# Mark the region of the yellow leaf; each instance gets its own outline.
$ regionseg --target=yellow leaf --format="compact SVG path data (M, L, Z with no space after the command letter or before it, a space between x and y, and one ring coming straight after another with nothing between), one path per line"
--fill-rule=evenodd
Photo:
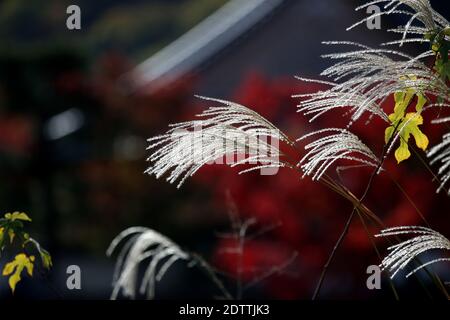
M18 220L27 221L32 221L26 213L22 212L15 212L11 213L7 213L5 214L5 218L12 221Z
M4 267L3 272L2 270L2 275L5 276L9 275L13 272L15 265L13 262L11 262L7 263Z
M395 152L395 157L398 163L407 159L411 156L411 154L408 148L408 142L410 135L413 135L417 146L425 151L429 143L427 136L419 130L419 126L423 124L423 118L420 113L427 101L425 96L419 93L415 93L412 89L408 89L403 92L399 92L395 93L395 102L394 113L390 114L389 117L391 124L385 131L385 142L388 143L397 131L399 134L399 139L400 145ZM415 94L417 97L416 112L405 113Z
M434 52L438 52L440 47L440 45L436 43L435 42L432 46L432 49Z
M390 140L394 132L394 128L395 127L391 126L387 128L386 127L385 134L385 143L387 144Z
M407 159L411 156L411 154L406 143L401 143L397 150L395 152L395 157L398 163Z
M24 268L31 277L33 273L33 267L34 267L33 263L35 259L33 255L29 257L23 253L19 253L21 254L16 255L14 260L6 264L1 275L6 276L10 276L8 282L11 289L14 294L17 283L21 280L21 274Z
M421 112L423 108L427 101L426 97L423 95L422 94L418 94L417 96L418 98L416 106L416 110L417 112Z
M417 147L425 151L427 149L429 142L429 140L426 135L421 132L418 128L414 128L414 130L412 130L412 135L414 136L416 143Z

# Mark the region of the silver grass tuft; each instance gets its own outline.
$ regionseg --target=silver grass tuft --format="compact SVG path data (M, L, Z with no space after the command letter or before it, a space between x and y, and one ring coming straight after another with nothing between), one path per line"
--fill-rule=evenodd
M413 57L397 51L382 49L373 49L357 43L341 42L323 42L328 45L350 45L358 47L359 50L325 55L324 57L340 61L323 71L321 75L333 79L329 82L298 78L303 81L316 82L331 85L330 89L309 94L300 94L295 97L307 97L300 103L298 111L306 115L312 115L311 121L315 119L326 112L340 108L348 107L351 115L351 120L348 127L365 113L379 117L389 123L387 115L381 105L388 97L397 92L412 89L425 95L443 97L448 100L446 83L419 59L425 58L432 53L426 52L417 57Z
M341 159L354 161L360 164L369 166L378 167L380 161L368 147L354 134L344 129L332 128L315 131L303 136L298 140L303 140L315 135L320 135L326 133L330 134L317 139L304 147L308 151L298 164L303 171L304 175L312 176L312 180L319 180L326 171L332 164Z
M443 136L442 142L432 147L427 154L428 157L431 158L430 164L432 165L439 162L440 166L437 174L441 177L440 185L436 192L442 191L447 183L450 179L450 133L448 133ZM450 195L450 190L446 192ZM447 120L446 118L441 120Z
M198 97L205 100L220 104L212 107L197 115L200 119L171 125L171 129L164 134L147 140L151 143L147 150L154 150L147 160L151 162L150 166L145 172L149 174L153 174L158 178L169 172L167 179L171 184L179 180L177 187L181 186L186 179L196 173L202 166L227 156L232 155L231 167L248 163L256 165L249 169L241 171L241 173L259 169L283 167L289 165L280 161L281 153L278 146L279 140L291 145L294 143L270 122L257 113L241 105L235 103L217 99ZM234 155L238 158L234 162Z
M380 266L383 270L388 270L391 274L392 279L396 276L398 272L402 270L414 259L424 252L435 249L446 250L450 250L450 241L441 234L431 229L418 226L401 226L382 230L376 237L384 237L406 235L414 235L414 237L388 248L390 252L383 260ZM450 261L450 258L437 258L422 264L414 269L406 275L407 278L425 267L438 262Z
M375 0L358 7L356 10L361 10L373 5L384 4L383 11L371 15L359 21L348 28L347 30L350 30L374 18L394 14L402 14L410 17L408 21L405 25L393 30L388 30L399 33L402 33L402 37L398 44L402 45L406 42L412 42L416 41L421 42L427 42L423 38L424 35L429 32L444 28L450 25L446 19L432 8L429 0ZM418 35L422 37L407 39L408 35Z
M301 113L306 116L312 116L308 122L312 122L321 116L330 111L343 108L350 108L346 114L352 114L352 119L357 120L355 115L361 105L365 103L365 112L368 112L371 116L376 115L388 123L388 116L377 103L369 102L367 104L367 97L357 91L353 96L348 96L346 92L342 90L336 90L338 87L338 83L328 82L328 85L333 87L329 90L312 93L298 94L292 96L298 98L307 98L298 105L297 112ZM298 80L325 84L325 81L320 81L296 77Z
M110 299L116 299L121 290L124 296L134 299L138 291L137 290L139 266L147 259L151 259L145 271L142 281L140 282L139 293L144 294L150 299L154 298L155 285L156 281L160 281L169 268L178 260L189 260L190 258L188 254L181 250L179 246L163 235L151 229L140 227L132 227L121 232L111 243L107 251L107 255L111 256L116 249L118 245L128 238L120 251L117 259L113 281L114 288ZM157 271L157 269L161 262L162 264Z

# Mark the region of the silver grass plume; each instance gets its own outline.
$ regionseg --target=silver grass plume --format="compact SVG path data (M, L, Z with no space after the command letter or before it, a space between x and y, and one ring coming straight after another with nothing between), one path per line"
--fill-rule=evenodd
M340 90L336 90L338 85L337 83L304 78L300 77L296 77L299 81L310 82L325 84L331 86L331 90L320 91L312 93L297 94L292 96L295 98L307 98L298 105L297 112L301 113L306 116L311 116L308 122L312 122L327 112L343 108L350 108L346 114L352 114L352 121L356 120L359 115L355 117L356 112L362 104L366 102L367 97L358 92L351 96L347 96L345 91ZM376 115L388 123L388 116L377 103L366 103L364 112L368 112L372 116Z
M437 174L441 177L440 185L436 192L442 191L447 183L450 179L450 133L448 133L443 136L442 141L438 144L432 147L427 154L428 157L431 158L430 164L432 165L439 162L440 166ZM446 192L450 195L450 189ZM449 118L445 120L450 120Z
M424 37L428 32L448 27L450 24L446 19L432 8L429 0L375 0L367 3L356 8L356 11L364 9L372 5L385 4L383 7L383 11L371 15L359 21L348 28L347 30L351 30L355 27L373 19L379 17L386 15L397 14L405 15L410 17L408 21L405 25L388 31L402 34L401 40L388 43L386 44L400 44L400 46L407 42L428 42ZM408 35L418 36L420 37L407 38Z
M350 160L367 166L378 167L380 161L368 147L354 134L345 129L333 128L329 128L316 131L303 136L298 140L303 140L316 135L328 134L306 145L305 148L308 151L298 164L304 173L304 175L312 176L312 180L319 180L329 167L338 160Z
M411 89L424 95L444 97L448 103L447 93L448 89L446 83L425 64L420 59L432 54L432 52L427 52L415 57L393 50L375 49L357 43L337 41L339 42L323 42L327 45L350 45L358 47L358 50L324 55L323 57L339 61L322 72L321 75L333 79L329 82L299 78L300 80L321 83L330 85L330 89L309 94L296 95L296 97L307 97L299 105L299 111L306 115L312 115L312 120L329 111L348 107L351 118L348 127L365 113L369 113L370 117L377 116L389 123L387 115L381 107L382 103L394 93Z
M394 245L388 248L390 252L383 260L380 266L383 270L390 271L392 280L396 276L398 272L402 270L413 260L423 253L433 249L450 250L450 241L441 234L431 229L418 226L401 226L382 230L380 234L374 235L377 237L385 237L407 235L414 235L414 237L410 239ZM450 258L437 258L422 264L414 269L406 275L407 279L409 277L418 271L432 264L439 262L450 261Z
M150 259L146 268L143 278L140 282L139 294L146 294L148 299L154 298L155 282L160 281L169 268L178 260L183 260L188 261L190 258L188 254L181 250L179 246L163 235L151 229L143 227L131 227L121 232L111 243L107 251L107 256L111 256L120 243L125 242L118 255L113 280L113 291L110 299L116 299L121 291L125 297L135 299L137 292L139 266L146 260Z
M240 173L267 168L279 168L289 165L284 162L280 161L281 153L278 146L279 140L291 145L294 143L270 122L257 113L241 105L228 101L203 97L199 98L220 104L209 108L198 115L199 119L170 125L171 129L164 134L148 139L150 146L146 149L153 150L147 160L151 162L150 167L144 172L159 178L169 172L167 179L171 184L179 180L177 187L181 186L186 179L194 174L204 165L231 154L236 155L238 159L228 164L232 167L244 164L255 164L252 168L241 171Z

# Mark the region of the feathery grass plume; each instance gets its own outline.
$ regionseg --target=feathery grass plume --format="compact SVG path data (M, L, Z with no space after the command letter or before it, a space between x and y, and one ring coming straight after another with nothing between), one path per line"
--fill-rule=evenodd
M383 11L373 14L359 21L346 29L350 30L375 18L386 15L395 14L405 15L410 17L407 23L403 26L393 29L387 30L389 31L402 34L401 40L392 42L386 44L400 44L400 46L407 42L429 42L429 40L424 37L427 33L444 28L449 26L449 22L441 15L432 8L429 0L375 0L367 3L356 8L356 11L362 10L372 5L385 4L383 7ZM408 35L419 36L421 37L407 38Z
M278 146L279 140L293 146L292 141L270 122L257 113L239 104L222 100L203 97L199 98L220 104L207 109L197 116L201 119L170 125L171 129L165 134L148 139L151 144L147 149L154 151L147 160L151 162L150 167L144 172L151 175L153 174L158 178L169 172L167 179L171 184L179 179L178 188L183 184L186 179L194 174L204 165L227 157L227 164L233 167L244 164L254 164L252 168L241 171L240 173L261 169L289 166L289 164L280 160L282 154ZM238 157L236 162L234 156Z
M426 65L420 59L432 54L431 52L414 57L394 50L374 49L357 43L337 41L338 42L323 42L327 45L349 45L358 47L358 50L329 54L322 56L333 60L339 60L335 64L323 71L321 75L332 79L332 82L320 81L298 78L303 81L316 82L331 85L330 89L310 94L300 94L295 97L307 97L300 103L298 111L306 115L313 115L312 120L329 111L346 107L350 108L351 119L348 128L366 112L372 117L377 116L389 123L388 115L381 107L382 103L393 94L407 90L413 90L427 96L434 96L447 97L448 88L445 82Z
M312 176L312 180L319 180L329 167L338 160L350 160L368 166L378 167L380 161L368 147L354 134L345 129L333 128L328 128L308 133L297 140L303 140L316 135L320 135L326 133L330 133L306 145L304 149L309 150L298 164L303 171L304 175Z
M375 237L384 237L404 235L414 235L414 237L388 248L390 252L383 260L380 266L383 270L388 270L391 274L392 279L396 276L398 272L402 270L414 259L424 252L435 249L446 250L450 250L450 241L441 234L431 229L418 226L401 226L382 230L380 234L375 235ZM450 258L437 258L422 264L414 269L406 275L407 278L422 269L437 262L450 261Z
M137 290L139 267L145 260L150 259L139 288L139 294L146 294L148 299L154 298L155 285L156 281L160 281L169 268L178 260L190 261L190 257L179 246L163 235L151 229L143 227L131 227L121 232L111 243L107 251L107 256L111 256L121 242L128 238L120 251L117 259L113 281L114 288L110 299L116 299L122 290L124 296L134 299L138 292ZM157 269L161 262L162 263L158 271Z
M296 77L299 81L312 82L324 84L331 86L331 89L323 91L293 95L294 98L306 98L298 106L297 112L301 113L306 116L312 115L308 122L312 122L321 116L330 111L343 108L350 108L346 114L354 114L358 110L358 106L362 105L368 98L359 92L350 97L346 97L346 92L344 91L337 90L338 83L303 78L301 77ZM388 116L377 103L368 103L365 111L368 112L371 116L376 115L388 123Z
M440 167L438 173L441 178L441 182L439 187L436 192L442 191L447 183L450 179L450 133L448 133L443 136L442 141L438 144L432 147L427 154L428 157L431 158L430 164L432 165L436 163L440 163ZM446 192L450 195L450 189Z

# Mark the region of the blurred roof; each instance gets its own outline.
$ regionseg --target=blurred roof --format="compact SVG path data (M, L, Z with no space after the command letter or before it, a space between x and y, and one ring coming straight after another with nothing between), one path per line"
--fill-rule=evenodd
M322 0L318 1L304 0L230 0L228 3L177 40L136 67L134 79L138 79L136 89L143 89L148 93L161 89L186 74L200 74L194 85L196 94L228 99L249 72L259 72L269 78L291 77L298 74L307 77L316 77L330 62L322 58L321 54L340 49L322 46L322 41L338 40L349 40L371 46L377 46L393 36L382 30L370 30L362 26L347 33L346 28L366 15L366 12L355 12L355 7L362 2L358 0ZM383 29L390 23L386 20L382 20Z
M171 82L177 79L181 76L194 70L253 27L279 6L287 0L231 0L222 7L178 39L149 58L136 67L135 72L138 80L137 85L139 86L152 84L150 88L154 90Z

